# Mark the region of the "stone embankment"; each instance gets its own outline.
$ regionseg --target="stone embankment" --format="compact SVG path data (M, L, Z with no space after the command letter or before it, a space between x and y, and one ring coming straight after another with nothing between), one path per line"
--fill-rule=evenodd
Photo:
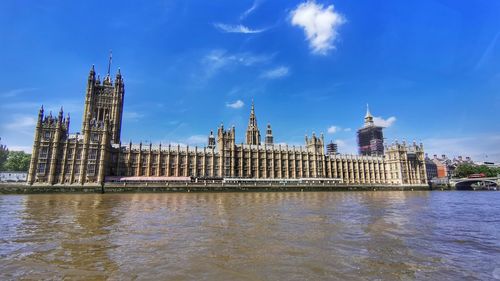
M0 194L33 194L56 193L119 193L142 192L267 192L274 192L303 191L303 192L314 191L396 191L430 190L427 185L420 185L402 186L396 185L392 186L384 185L366 185L324 184L284 185L282 184L247 184L243 185L233 184L223 184L219 183L209 184L147 184L105 184L104 187L96 185L55 185L51 186L47 185L37 185L31 186L20 183L2 183L0 186Z

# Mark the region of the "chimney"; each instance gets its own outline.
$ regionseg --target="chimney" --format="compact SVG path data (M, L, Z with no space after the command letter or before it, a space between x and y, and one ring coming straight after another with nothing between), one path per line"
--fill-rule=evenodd
M446 155L444 154L442 154L442 159L446 159Z

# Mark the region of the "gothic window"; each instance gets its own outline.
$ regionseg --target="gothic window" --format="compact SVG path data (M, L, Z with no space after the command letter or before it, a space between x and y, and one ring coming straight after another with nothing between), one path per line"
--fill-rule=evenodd
M89 160L96 160L97 158L97 149L90 149L89 154Z
M81 149L77 149L76 154L76 160L80 160L81 158L81 154L82 150Z
M46 163L39 163L38 166L37 173L41 174L45 174L46 168Z
M46 159L48 156L48 147L42 147L41 149L39 158L42 159Z
M99 142L99 135L97 133L93 133L92 135L91 133L91 141L94 142Z
M44 136L43 134L44 138L45 139L50 139L51 135L51 132L49 131L44 131Z
M68 149L67 157L68 159L72 159L73 155L73 148L69 148L71 149Z
M65 174L71 174L71 170L72 166L70 164L66 164L65 167Z
M88 164L87 167L87 174L90 175L95 175L95 164Z

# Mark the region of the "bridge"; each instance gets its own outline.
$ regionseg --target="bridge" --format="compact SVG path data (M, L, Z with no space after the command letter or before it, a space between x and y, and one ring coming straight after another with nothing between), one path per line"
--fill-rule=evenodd
M454 186L456 190L497 190L500 185L500 175L496 177L473 178L450 179L450 183L453 188Z

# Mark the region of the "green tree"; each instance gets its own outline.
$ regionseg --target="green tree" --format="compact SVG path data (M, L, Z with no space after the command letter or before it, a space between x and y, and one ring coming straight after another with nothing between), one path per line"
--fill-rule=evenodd
M30 163L31 155L26 153L22 151L10 151L8 154L7 160L4 164L4 168L5 170L14 171L28 171Z
M494 177L500 174L500 168L490 167L483 165L461 164L455 169L454 174L456 177L463 178L467 177L473 174L478 174L482 173L487 177Z
M3 170L3 167L7 159L9 151L8 150L6 146L7 145L4 145L0 144L0 170ZM1 141L1 137L0 139Z

